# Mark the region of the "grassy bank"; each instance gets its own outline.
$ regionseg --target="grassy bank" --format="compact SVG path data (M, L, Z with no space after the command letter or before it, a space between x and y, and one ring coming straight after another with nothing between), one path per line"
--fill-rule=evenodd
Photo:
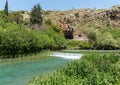
M114 53L92 53L85 55L79 60L73 61L66 66L67 67L62 68L55 72L50 74L42 75L35 77L32 78L28 83L28 85L120 85L120 56L118 52L118 54Z
M25 55L20 56L22 55L18 56L20 57L14 58L4 59L0 59L0 64L9 64L19 62L23 62L32 61L40 59L44 59L51 58L50 53L52 52L48 51L42 51L38 53L29 54Z
M79 53L86 54L97 53L101 53L99 54L104 53L120 53L120 50L62 50L62 52L69 53Z

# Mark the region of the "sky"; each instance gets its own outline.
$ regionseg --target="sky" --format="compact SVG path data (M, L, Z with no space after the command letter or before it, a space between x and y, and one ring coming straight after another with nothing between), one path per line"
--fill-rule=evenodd
M41 6L43 10L67 10L71 9L86 8L99 8L97 9L105 8L109 8L115 5L120 5L120 0L8 0L9 6L9 10L11 11L26 10L30 11L33 7L34 5L39 3ZM6 0L0 0L0 10L3 10L4 8L4 7Z

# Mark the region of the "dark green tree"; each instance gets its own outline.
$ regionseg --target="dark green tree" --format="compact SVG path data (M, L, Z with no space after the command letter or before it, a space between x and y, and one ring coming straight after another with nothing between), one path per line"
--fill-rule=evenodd
M31 24L36 24L41 25L43 21L43 11L40 5L38 4L34 6L31 12L31 16L30 20Z
M4 10L5 15L9 16L8 15L8 1L6 0L6 2Z

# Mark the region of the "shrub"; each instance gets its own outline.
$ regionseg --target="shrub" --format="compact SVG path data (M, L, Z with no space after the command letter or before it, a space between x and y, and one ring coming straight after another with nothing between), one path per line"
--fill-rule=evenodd
M40 51L44 49L56 49L61 48L66 46L66 41L62 34L58 33L57 33L53 30L48 30L45 32L43 32L39 30L30 30L26 29L20 25L11 23L8 23L4 24L4 25L0 27L0 55L2 59L3 57L1 56L7 56L6 58L14 57L18 57L18 55L20 55L36 52Z
M67 49L88 49L92 48L92 44L91 46L90 43L87 41L77 40L72 40L68 41L67 47L69 48Z

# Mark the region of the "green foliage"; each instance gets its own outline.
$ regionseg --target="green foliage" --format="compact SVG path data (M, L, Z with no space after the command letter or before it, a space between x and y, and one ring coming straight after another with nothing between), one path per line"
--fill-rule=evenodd
M7 17L4 13L4 11L0 11L0 22L7 22L9 21L8 15ZM1 24L2 26L2 23ZM3 23L3 24L4 24L5 23Z
M97 36L97 43L99 46L97 47L101 48L106 49L111 49L115 47L117 48L117 42L109 32L104 32L106 33L103 33Z
M10 58L19 57L17 56L31 53L35 53L45 49L55 50L57 49L61 49L66 47L66 41L59 27L51 22L51 24L45 24L47 29L45 31L35 30L26 29L26 28L22 26L23 22L23 19L21 15L21 12L13 12L9 13L9 16L4 15L4 11L0 11L0 58ZM39 12L43 10L41 10L39 5L35 5L35 10L40 9L38 10ZM33 23L35 24L38 24L39 22L39 18L35 18L38 19L37 23ZM42 14L41 15L42 17Z
M54 40L53 47L57 49L61 48L65 48L67 43L62 32L61 33L61 28L53 23L50 19L46 20L45 22L47 29L46 34L48 34L48 36L52 38Z
M10 22L16 23L19 24L23 24L23 18L21 14L21 12L13 12L15 11L11 12L9 15L9 18Z
M45 23L48 29L51 29L59 33L61 32L61 28L52 22L51 19L49 19L45 21Z
M19 24L23 24L23 18L21 14L21 12L16 12L14 11L9 13L9 16L6 16L4 13L4 11L1 11L0 14L0 23L3 22L5 22L2 24L0 25L4 25L4 23L8 23L8 22L13 23Z
M46 21L45 19L45 24L48 25L52 25L52 23L51 19L47 19Z
M94 28L89 28L83 29L83 30L89 39L89 44L90 42L93 46L93 49L108 49L106 50L111 49L119 49L120 47L119 43L120 43L119 39L120 35L120 29L118 28L117 28L103 27L105 28L98 30L92 29Z
M6 0L6 2L4 10L5 15L9 16L8 15L8 1Z
M102 33L106 32L110 32L111 34L115 39L120 37L120 29L118 28L105 27L104 28L102 31Z
M68 41L67 48L70 49L79 49L79 47L80 41L74 40L70 40L72 41Z
M55 49L56 48L62 48L66 47L67 42L66 39L65 39L63 34L59 33L58 33L55 31L51 29L50 28L47 32L48 36L52 38L54 41L53 45Z
M20 62L27 62L36 60L40 59L44 59L51 58L50 54L51 54L50 50L43 50L37 53L31 53L26 55L26 54L21 56L20 54L19 58L17 57L13 59L0 59L0 64L12 64Z
M88 49L92 48L92 46L88 41L76 40L70 40L69 42L68 40L67 48L70 49Z
M43 13L42 9L39 4L38 4L34 6L31 12L31 16L30 20L32 24L36 24L41 25L43 21Z
M39 30L30 30L26 29L20 25L11 23L6 23L0 22L3 24L0 27L0 58L3 58L18 57L18 55L21 55L31 53L35 53L40 51L44 49L56 49L61 48L66 46L66 41L62 34L58 33L57 33L53 30L48 30L45 32L43 32Z
M96 33L94 28L88 28L90 29L85 29L83 30L88 38L89 38L89 41L95 48L96 44L96 40L97 38Z
M112 54L106 54L92 53L94 54L90 54L86 55L79 60L73 61L65 67L53 73L45 75L41 75L33 78L32 80L28 82L28 85L59 85L119 85L120 83L120 66L119 68L120 60L120 56L110 53Z

